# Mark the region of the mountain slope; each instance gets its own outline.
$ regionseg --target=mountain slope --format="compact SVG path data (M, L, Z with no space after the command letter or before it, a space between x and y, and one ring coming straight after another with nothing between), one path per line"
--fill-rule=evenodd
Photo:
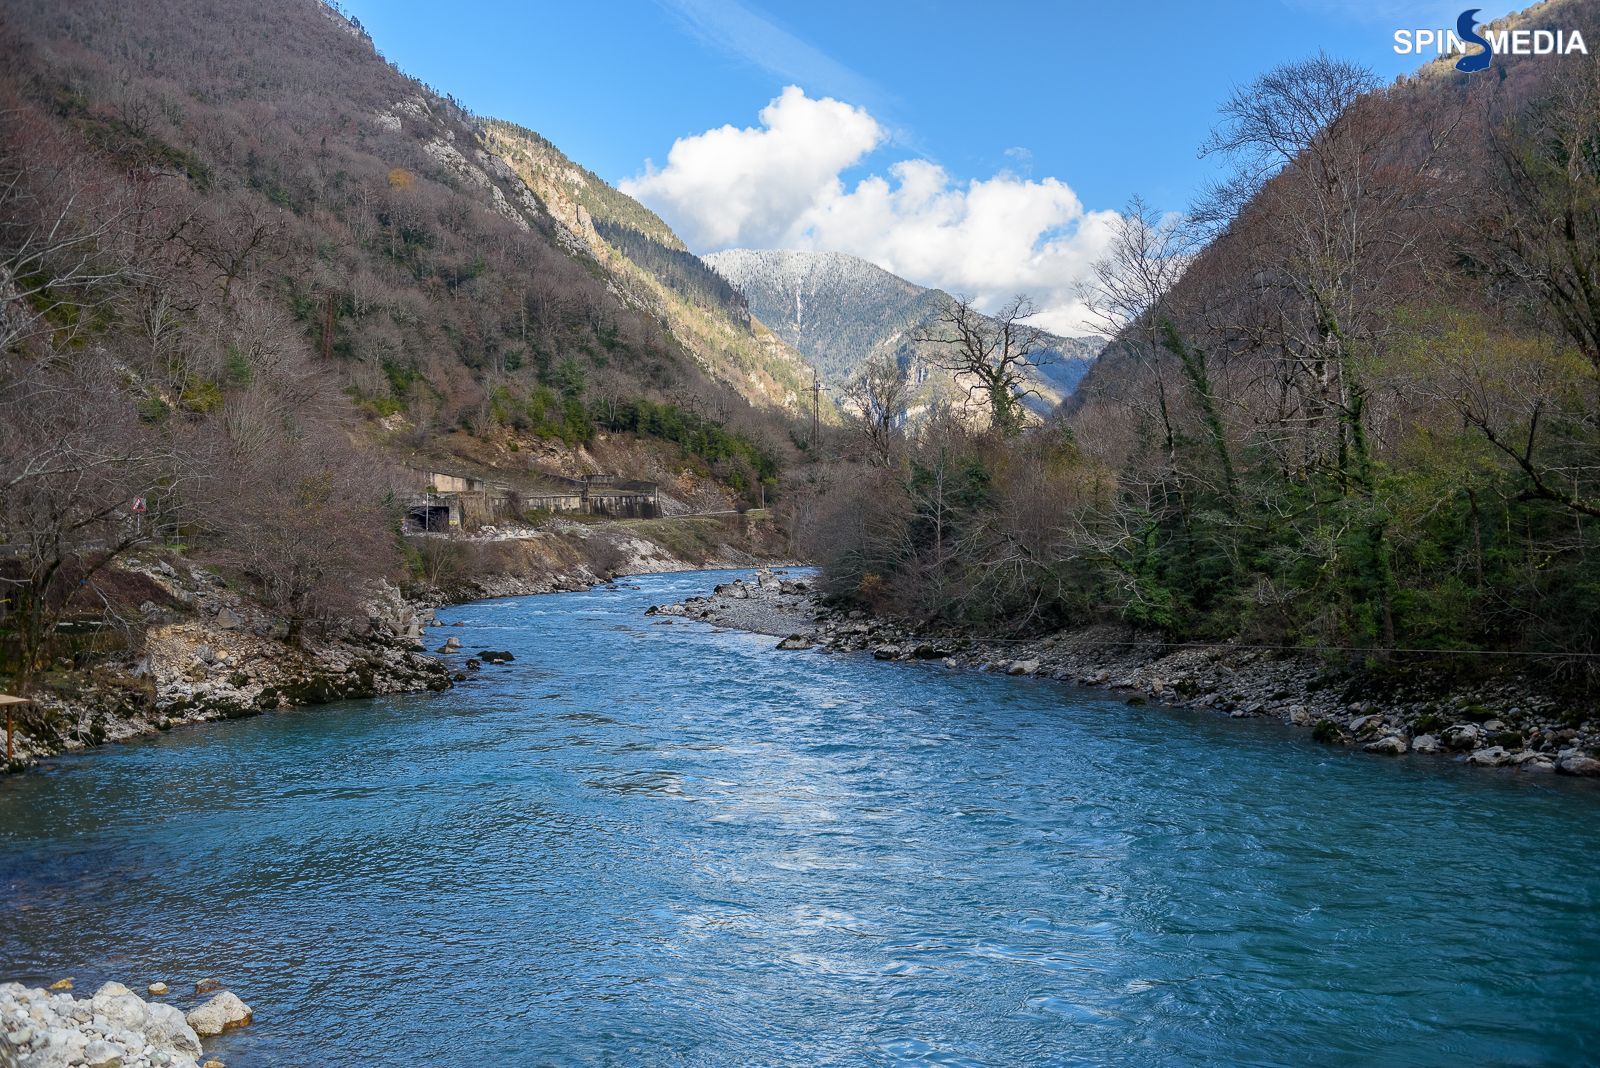
M530 183L505 159L487 150L493 128L386 62L359 26L319 0L286 0L266 12L234 4L218 9L197 0L88 0L69 9L39 0L21 0L1 14L0 43L11 71L4 107L82 147L85 174L104 168L106 186L186 222L154 257L192 268L214 261L230 301L244 291L277 309L365 412L434 433L464 426L482 433L508 418L558 429L538 414L603 395L668 401L731 416L754 406L778 412L808 373L795 355L751 323L738 302L706 300L689 315L653 284L651 272L594 244L575 212L638 232L649 250L688 256L659 219L548 149L563 171L580 175L567 200L553 194L557 183ZM220 369L205 362L184 365L183 377L222 386Z
M939 309L944 295L912 284L864 260L837 252L735 249L708 254L703 260L744 294L756 315L803 353L832 381L847 378L885 339L905 331L909 325L927 321Z
M758 405L793 410L810 382L811 370L796 351L751 316L744 297L690 252L663 219L568 158L539 134L503 120L488 120L478 129L481 146L510 167L561 227L566 245L594 258L626 299L656 317L711 375L727 383Z
M931 358L934 346L914 339L930 330L934 319L950 298L942 291L917 285L856 257L834 252L735 249L709 254L702 259L745 294L752 312L810 360L833 383L847 380L868 360L879 355L890 355L910 370L918 381L939 381ZM1072 392L1105 342L1098 337L1072 338L1047 335L1048 347L1030 384L1041 395L1040 407L1052 406Z

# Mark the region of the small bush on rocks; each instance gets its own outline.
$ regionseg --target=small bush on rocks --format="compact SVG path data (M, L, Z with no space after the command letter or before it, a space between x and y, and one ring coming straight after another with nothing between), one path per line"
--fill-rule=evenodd
M1343 740L1343 732L1337 723L1328 719L1321 719L1313 726L1312 733L1313 740L1324 744L1340 744Z

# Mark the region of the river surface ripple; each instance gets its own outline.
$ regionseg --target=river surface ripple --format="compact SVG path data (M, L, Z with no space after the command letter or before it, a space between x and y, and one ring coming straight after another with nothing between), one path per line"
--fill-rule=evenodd
M147 741L52 761L44 771L0 782L0 977L36 983L221 979L254 1007L257 1024L209 1044L233 1068L268 1065L777 1064L1574 1064L1600 1061L1600 797L1591 784L1474 771L1435 759L1382 759L1323 747L1277 726L1178 710L1128 707L1113 696L1048 683L774 649L772 639L643 617L643 607L704 591L723 576L702 573L627 580L617 589L476 603L441 613L468 649L510 648L518 659L446 694L371 700L175 731Z

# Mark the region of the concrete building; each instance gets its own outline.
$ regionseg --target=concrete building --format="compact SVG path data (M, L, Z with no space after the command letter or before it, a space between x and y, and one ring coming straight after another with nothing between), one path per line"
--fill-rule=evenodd
M505 483L441 471L415 469L416 490L406 501L405 530L414 533L441 533L519 520L529 511L604 515L622 518L654 518L660 515L659 486L652 482L624 479L614 475L590 475L578 480L546 475L539 477L542 484L519 490Z

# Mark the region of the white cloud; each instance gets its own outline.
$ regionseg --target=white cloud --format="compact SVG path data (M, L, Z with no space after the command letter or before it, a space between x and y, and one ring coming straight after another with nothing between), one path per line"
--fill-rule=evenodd
M982 307L992 308L1018 292L1029 292L1042 308L1038 324L1057 331L1082 332L1090 328L1074 292L1109 240L1115 211L1087 212L1069 185L1052 177L1035 180L1006 171L962 184L932 161L904 159L848 188L840 176L885 141L885 130L864 110L830 98L813 99L792 85L760 112L760 125L742 129L726 126L676 140L664 166L622 183L620 188L659 211L698 252L737 246L822 249L856 254L912 281L973 297Z
M796 221L844 195L839 173L859 161L884 139L884 131L865 110L831 99L813 100L791 85L760 112L760 127L738 128L728 125L677 140L670 150L666 166L620 184L621 190L659 210L694 248L704 251L740 244L768 247L785 242Z

